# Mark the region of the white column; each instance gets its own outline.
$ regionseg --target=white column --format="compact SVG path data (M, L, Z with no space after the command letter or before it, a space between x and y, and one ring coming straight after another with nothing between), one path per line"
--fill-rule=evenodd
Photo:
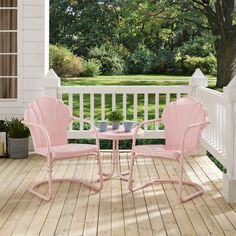
M50 69L46 75L44 79L44 85L45 91L44 91L46 96L52 96L57 98L59 97L58 94L58 89L60 86L60 79L54 71L53 69Z
M236 203L236 75L233 80L229 83L227 87L224 88L224 95L226 103L226 141L225 139L226 146L227 168L227 172L223 177L223 195L226 200L231 203Z

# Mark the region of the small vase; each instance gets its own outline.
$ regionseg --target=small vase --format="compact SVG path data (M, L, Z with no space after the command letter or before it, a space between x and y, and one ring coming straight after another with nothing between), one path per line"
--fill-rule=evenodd
M112 129L119 129L120 123L119 121L113 121L112 124Z

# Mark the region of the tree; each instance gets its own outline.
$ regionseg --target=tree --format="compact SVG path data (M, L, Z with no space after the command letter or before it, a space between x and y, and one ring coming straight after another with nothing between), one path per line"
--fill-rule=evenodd
M115 0L50 0L50 43L55 44L61 44L66 46L75 53L79 55L86 56L90 48L103 45L105 43L114 40L116 31L118 26L119 14L118 2Z
M182 0L173 0L171 1L167 1L167 3L178 4L182 8L184 15L185 19L195 23L202 28L205 29L209 28L215 39L215 47L217 62L217 80L216 87L220 87L227 86L229 82L233 79L236 74L236 15L234 9L234 0ZM201 15L205 16L208 24L204 24L204 20L191 17L189 18L190 14L193 17L192 12L200 13Z

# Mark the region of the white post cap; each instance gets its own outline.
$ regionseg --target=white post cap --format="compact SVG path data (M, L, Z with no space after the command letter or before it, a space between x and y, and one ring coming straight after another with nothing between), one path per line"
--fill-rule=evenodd
M208 81L206 77L200 69L201 68L197 68L191 77L189 81L189 86L192 87L201 87L199 86L207 87L208 85Z
M52 96L57 97L58 95L58 89L60 86L60 79L57 75L53 69L50 69L44 78L44 83L45 95L50 96Z
M59 87L60 85L60 77L58 77L58 76L53 69L50 69L46 75L44 79L44 86L47 87Z

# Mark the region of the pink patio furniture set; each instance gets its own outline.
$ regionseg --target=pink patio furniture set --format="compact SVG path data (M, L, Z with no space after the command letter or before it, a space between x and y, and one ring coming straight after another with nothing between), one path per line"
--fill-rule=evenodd
M136 191L156 182L163 183L177 183L180 202L184 202L200 195L204 192L202 186L192 182L183 180L183 171L184 159L191 155L197 154L200 143L201 131L208 125L208 113L201 103L190 97L185 97L173 102L169 103L162 113L162 118L145 121L130 131L132 132L125 132L121 130L109 130L105 132L99 132L92 122L77 117L73 117L71 111L63 102L52 97L42 97L29 104L25 112L23 122L30 130L33 142L35 153L47 157L48 179L35 184L30 188L30 192L43 200L48 201L52 198L53 194L52 188L53 182L76 182L88 187L95 191L100 191L103 187L103 181L112 177L115 171L122 180L128 181L128 187L131 192ZM147 158L157 158L176 161L179 165L179 176L175 179L163 179L157 178L139 186L134 186L133 172L135 161L138 157ZM53 178L52 173L53 163L56 161L71 158L77 158L88 155L92 155L96 158L98 167L98 179L96 183L87 181L82 179L64 178ZM97 144L67 144L67 132L69 124L73 120L90 124L93 135ZM162 122L165 127L165 145L136 145L137 136L143 134L142 126L151 122L156 123ZM113 148L112 169L110 173L103 173L100 155L99 139L108 139L113 140ZM121 173L119 159L119 140L133 139L129 171L124 173ZM189 185L195 187L195 193L189 196L182 196L183 185ZM46 184L48 185L48 191L45 196L39 192L38 187ZM128 174L128 178L124 177Z

